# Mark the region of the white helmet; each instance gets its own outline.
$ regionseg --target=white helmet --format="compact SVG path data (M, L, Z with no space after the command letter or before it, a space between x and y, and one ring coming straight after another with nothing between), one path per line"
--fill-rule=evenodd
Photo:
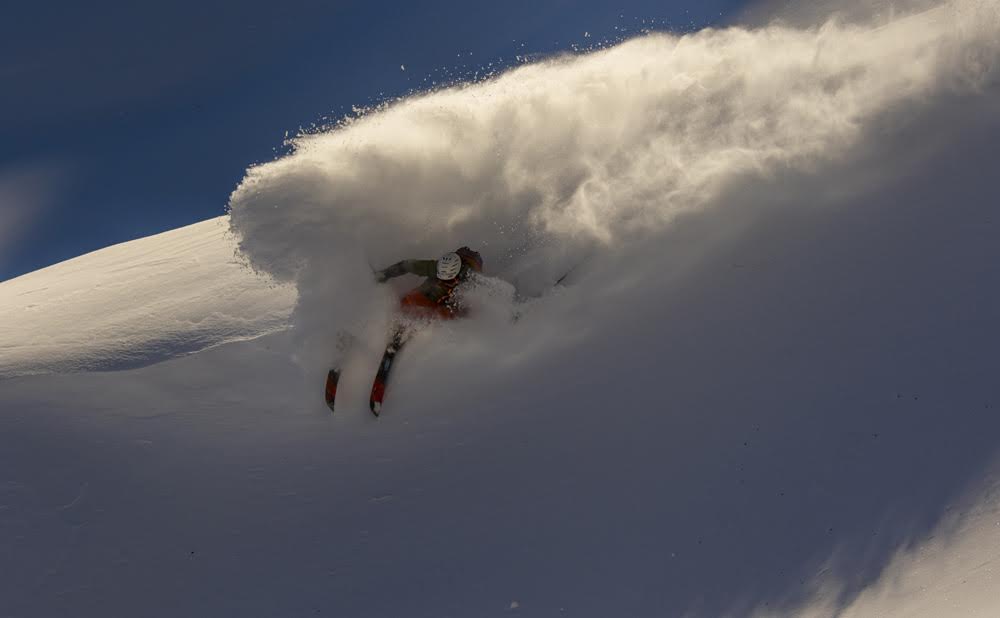
M462 267L462 260L458 254L453 252L443 255L437 262L437 278L441 280L450 280L457 277Z

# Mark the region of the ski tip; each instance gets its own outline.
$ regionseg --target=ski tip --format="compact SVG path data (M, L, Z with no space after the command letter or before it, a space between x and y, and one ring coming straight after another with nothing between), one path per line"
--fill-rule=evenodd
M325 387L325 401L331 412L334 411L337 387L339 380L339 370L335 369L331 369L328 374Z
M385 383L381 377L376 378L371 392L370 401L370 409L375 416L379 416L382 406L382 402L385 392Z

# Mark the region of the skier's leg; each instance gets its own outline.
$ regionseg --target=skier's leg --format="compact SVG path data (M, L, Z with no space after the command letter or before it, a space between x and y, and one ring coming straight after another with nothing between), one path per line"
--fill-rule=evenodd
M391 336L387 344L387 351L391 350L393 354L396 354L409 339L413 331L404 324L397 324L394 328Z

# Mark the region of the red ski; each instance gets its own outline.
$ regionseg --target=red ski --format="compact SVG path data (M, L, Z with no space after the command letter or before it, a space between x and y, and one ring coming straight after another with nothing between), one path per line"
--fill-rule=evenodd
M381 411L389 376L395 357L403 343L402 332L397 332L390 343L386 348L373 384L370 399L370 409L375 416L379 416Z
M342 368L342 364L346 361L347 356L354 344L355 340L354 336L348 331L344 330L339 330L336 335L336 347L337 355L334 364L335 366L328 371L325 386L325 400L332 413L334 410L337 390Z
M331 412L334 411L335 401L340 374L340 369L330 369L327 376L325 387L325 401Z

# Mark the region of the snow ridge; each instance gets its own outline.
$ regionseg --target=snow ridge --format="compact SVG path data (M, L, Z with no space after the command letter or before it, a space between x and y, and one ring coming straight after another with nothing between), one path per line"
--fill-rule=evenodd
M35 374L124 369L147 365L228 342L252 338L287 328L289 314L295 302L295 289L278 286L250 272L236 254L226 217L222 217L158 235L110 247L0 284L0 378Z

